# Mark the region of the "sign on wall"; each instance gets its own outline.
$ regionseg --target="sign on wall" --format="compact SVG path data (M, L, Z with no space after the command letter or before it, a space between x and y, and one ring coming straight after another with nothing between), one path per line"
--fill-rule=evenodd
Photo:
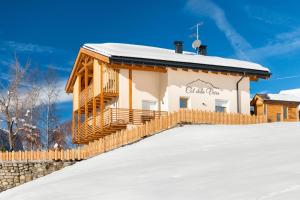
M220 88L217 87L212 84L212 83L204 81L200 79L197 79L197 80L190 82L186 84L186 88L185 90L187 94L200 94L205 95L203 94L214 95L220 95Z

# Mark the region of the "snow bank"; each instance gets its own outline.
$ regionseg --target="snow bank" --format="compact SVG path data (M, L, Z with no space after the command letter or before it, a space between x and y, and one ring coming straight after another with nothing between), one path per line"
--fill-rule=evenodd
M0 200L21 200L25 199L36 200L72 200L125 199L136 200L147 199L151 200L156 199L201 199L205 200L224 199L233 200L300 199L300 123L274 123L268 124L241 126L211 126L207 125L191 126L186 126L170 130L139 142L113 151L76 164L47 176L25 184L0 194Z

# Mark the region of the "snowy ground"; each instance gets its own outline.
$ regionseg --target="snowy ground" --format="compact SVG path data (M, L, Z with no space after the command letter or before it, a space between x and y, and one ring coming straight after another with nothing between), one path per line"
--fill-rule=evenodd
M285 200L300 200L300 123L276 123L272 124L241 126L211 126L207 125L187 126L170 130L139 142L73 165L57 172L7 191L0 194L0 199L19 200L92 200L128 199L133 200L152 199L170 199L237 200Z

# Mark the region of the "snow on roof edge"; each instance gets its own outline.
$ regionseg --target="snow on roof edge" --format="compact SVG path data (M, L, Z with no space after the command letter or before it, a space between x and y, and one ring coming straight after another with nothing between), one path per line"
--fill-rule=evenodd
M299 102L300 104L300 97L294 96L295 95L285 94L274 94L268 93L266 94L269 99L266 100L280 101L295 102Z
M256 70L270 73L269 69L259 64L247 61L237 60L238 59L225 58L213 56L206 56L195 54L191 52L185 52L182 54L175 53L174 50L163 48L147 46L117 43L101 43L99 44L87 43L83 45L83 48L90 50L94 52L99 53L108 57L117 56L124 57L141 58L145 59L162 60L166 61L188 63L213 65L227 67L240 68L245 69Z

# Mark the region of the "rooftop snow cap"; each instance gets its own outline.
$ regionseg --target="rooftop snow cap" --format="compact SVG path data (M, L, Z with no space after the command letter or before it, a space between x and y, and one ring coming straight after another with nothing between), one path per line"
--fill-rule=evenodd
M181 41L174 41L175 49L175 53L179 53L182 54L183 52L183 42Z

